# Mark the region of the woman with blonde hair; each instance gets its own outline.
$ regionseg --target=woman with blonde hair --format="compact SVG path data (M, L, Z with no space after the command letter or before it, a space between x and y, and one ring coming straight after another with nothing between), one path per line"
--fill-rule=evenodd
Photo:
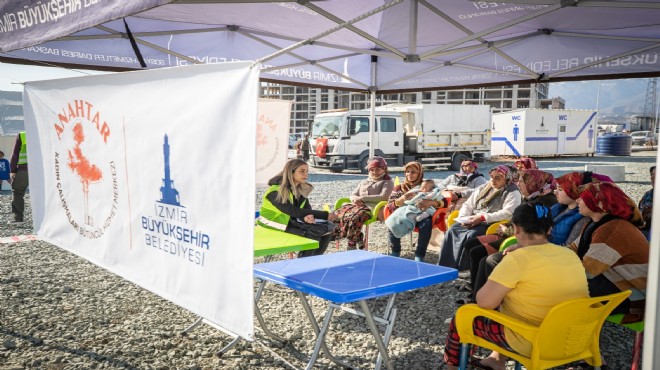
M319 210L313 210L307 198L313 189L312 185L307 182L309 167L305 161L298 159L292 159L287 162L282 172L269 180L270 187L263 196L262 205L260 209L260 215L257 221L259 225L298 235L319 241L319 248L315 250L303 251L299 253L299 257L323 254L330 242L335 225L331 222L324 221L334 221L336 218L334 214Z

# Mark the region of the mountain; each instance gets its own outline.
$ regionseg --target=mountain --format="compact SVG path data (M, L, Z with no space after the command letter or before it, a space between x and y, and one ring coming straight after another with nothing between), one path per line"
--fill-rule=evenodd
M567 82L551 83L549 89L549 97L562 97L566 102L566 109L598 109L601 114L636 115L640 115L644 113L646 94L649 79L645 78L641 79L631 79L611 80L589 81ZM651 116L656 114L652 111Z

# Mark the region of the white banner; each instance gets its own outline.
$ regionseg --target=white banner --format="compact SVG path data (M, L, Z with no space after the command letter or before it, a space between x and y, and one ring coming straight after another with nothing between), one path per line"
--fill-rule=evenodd
M291 107L291 101L270 99L260 99L258 105L257 138L256 145L257 149L256 162L256 185L266 185L269 179L274 176L282 170L287 160L288 150L288 137Z
M250 68L251 62L241 62L114 74L28 83L24 95L32 206L36 233L39 237L103 267L199 315L231 332L249 339L253 339L253 231L255 180L255 146L258 91L258 68Z

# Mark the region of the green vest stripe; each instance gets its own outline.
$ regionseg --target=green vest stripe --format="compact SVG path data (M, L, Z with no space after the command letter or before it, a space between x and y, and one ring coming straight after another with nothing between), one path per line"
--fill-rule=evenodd
M291 216L277 209L267 197L270 193L278 191L281 185L272 185L265 193L262 200L262 205L260 209L260 215L256 222L265 227L283 230L286 228ZM289 198L290 201L293 205L293 195L290 191ZM303 208L306 202L304 201L299 208ZM282 227L273 224L273 223L283 226Z
M25 131L23 131L19 133L19 136L22 144L20 150L17 164L28 164L27 147L26 135Z

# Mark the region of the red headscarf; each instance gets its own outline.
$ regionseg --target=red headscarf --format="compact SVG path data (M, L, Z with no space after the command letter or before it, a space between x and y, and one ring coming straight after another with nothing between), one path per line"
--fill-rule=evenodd
M593 182L580 187L580 198L591 211L595 212L611 214L620 218L626 220L640 227L644 223L639 210L635 202L626 195L619 187L612 183L603 183Z
M575 200L580 197L579 187L588 183L595 182L613 182L610 178L604 175L595 174L588 171L578 171L565 174L556 179L557 183L569 197Z
M381 168L386 171L385 172L381 177L377 178L372 177L371 172L369 175L370 178L375 181L382 180L387 180L391 179L391 178L388 173L388 168L387 163L384 158L383 158L379 156L374 156L368 160L367 169L368 170L374 168Z
M523 185L529 195L526 198L531 199L542 193L546 190L553 190L557 188L557 183L552 174L541 170L525 170L520 173L519 182L519 186Z
M538 167L533 159L528 157L524 157L526 158L521 158L517 160L514 162L514 166L519 169L519 171L523 170L538 169Z

